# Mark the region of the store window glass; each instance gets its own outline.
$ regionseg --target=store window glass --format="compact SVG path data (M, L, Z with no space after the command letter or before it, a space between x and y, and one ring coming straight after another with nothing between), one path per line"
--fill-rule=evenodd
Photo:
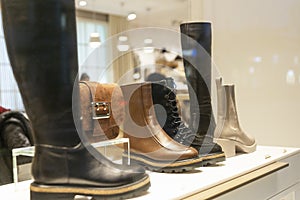
M103 21L96 21L92 19L78 17L77 20L77 30L78 50L78 55L79 65L83 63L87 58L90 53L94 50L96 46L91 45L90 40L91 34L96 33L100 34L99 35L100 42L104 42L107 37L107 22Z
M91 63L90 62L89 58L91 57L90 55L97 50L100 45L104 43L108 36L108 15L97 12L87 11L82 10L78 9L76 12L77 18L77 29L78 51L79 75L79 79L85 76L84 80L97 80L97 77L94 77L95 73L94 71L99 69L93 69L95 67L87 66L87 62ZM103 59L98 58L93 62L97 67L105 65Z
M19 110L23 111L24 107L22 101L19 90L13 75L6 49L5 39L4 36L2 22L1 9L0 11L0 77L0 106L1 106L15 110ZM77 17L77 28L78 50L78 59L79 65L85 61L88 56L94 49L94 48L90 46L90 41L89 41L91 33L99 33L99 36L102 42L107 38L107 22L103 16L103 20L95 19L93 13L89 13L86 17ZM79 75L82 73L79 69ZM81 14L79 11L79 15ZM88 73L89 72L83 72Z
M21 97L17 85L13 76L12 70L10 66L10 64L7 53L3 30L2 21L2 16L1 14L0 16L0 77L0 106L2 106L8 108L19 110L24 110L24 109Z

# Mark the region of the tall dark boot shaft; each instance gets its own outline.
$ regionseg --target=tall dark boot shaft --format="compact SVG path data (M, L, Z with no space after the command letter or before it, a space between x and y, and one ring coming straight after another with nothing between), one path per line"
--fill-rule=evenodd
M78 70L76 34L75 11L71 1L67 0L56 1L58 0L35 1L27 0L2 0L2 13L3 13L5 37L8 48L7 48L14 74L23 98L23 102L27 113L33 125L36 143L60 146L75 146L80 142L80 138L73 132L77 132L73 119L72 108L72 97L73 87Z
M81 126L79 122L79 95L78 82L76 78L78 70L76 33L75 6L73 0L1 0L4 30L7 48L14 75L19 87L26 111L31 121L34 130L35 154L32 166L32 173L34 180L30 187L32 200L49 199L74 200L75 195L87 195L99 198L125 198L135 196L148 189L150 185L149 178L144 169L139 167L123 166L117 165L111 162L88 144L83 145L77 132L75 121L80 132Z
M191 111L190 126L194 131L202 135L207 134L210 125L213 130L215 125L215 123L212 112L211 99L210 93L211 91L211 23L185 23L180 26L181 31L184 35L182 36L181 41L183 51L183 55L184 67L186 76L189 86L189 94L192 99L190 102ZM210 136L213 133L210 131Z
M198 149L200 154L212 154L222 156L224 160L225 157L220 146L213 142L213 135L215 127L215 122L212 110L210 90L211 92L211 24L206 22L192 22L190 23L184 23L180 25L181 37L181 41L185 73L186 79L188 83L188 88L190 100L190 119L189 126L196 135L192 144L192 146Z

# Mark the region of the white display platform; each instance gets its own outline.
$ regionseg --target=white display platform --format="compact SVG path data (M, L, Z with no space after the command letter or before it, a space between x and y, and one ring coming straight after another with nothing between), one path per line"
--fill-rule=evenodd
M243 175L268 165L277 161L280 161L295 154L300 153L300 149L296 148L270 147L262 146L258 146L256 151L250 154L243 154L228 158L217 166L205 167L197 168L194 172L173 174L150 173L151 175L151 182L152 184L148 194L134 199L137 200L172 199L182 199L216 186Z
M273 147L263 146L258 146L257 151L250 154L243 154L230 158L223 162L215 166L197 168L193 171L185 173L172 173L174 174L149 172L151 183L151 187L145 195L134 198L134 200L152 200L161 199L165 200L170 199L183 199L223 184L229 181L258 170L262 168L273 164L279 161L281 161L300 154L300 148ZM0 194L5 197L6 200L17 200L15 199L29 200L29 185L31 181L24 181L26 182L21 182L16 185L12 184L5 185L0 187ZM295 175L295 179L300 181L300 173ZM300 166L300 155L295 159Z

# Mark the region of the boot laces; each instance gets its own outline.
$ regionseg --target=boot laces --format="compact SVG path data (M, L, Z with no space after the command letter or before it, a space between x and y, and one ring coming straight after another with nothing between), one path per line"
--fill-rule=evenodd
M195 136L192 132L185 124L182 120L179 114L179 110L178 109L176 95L174 91L172 90L169 91L169 92L165 97L167 101L167 106L171 109L168 109L169 111L168 115L169 121L168 125L172 128L172 134L175 135L174 139L180 143L190 145L192 142Z

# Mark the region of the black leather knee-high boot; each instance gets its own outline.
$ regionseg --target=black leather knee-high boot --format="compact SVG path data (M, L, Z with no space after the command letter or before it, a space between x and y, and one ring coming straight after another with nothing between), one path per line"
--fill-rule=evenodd
M193 23L184 23L180 25L181 35L181 40L183 55L185 73L188 84L188 88L190 97L190 122L189 126L196 134L196 136L191 146L192 146L198 149L200 154L224 154L220 146L213 142L213 135L215 127L215 122L212 111L210 91L211 83L211 23L191 22Z
M78 82L76 77L78 69L77 54L75 10L74 0L1 0L2 5L3 23L7 48L14 75L18 84L26 111L31 121L34 131L34 138L36 150L32 168L32 173L34 181L31 185L31 199L37 200L54 199L73 199L75 195L79 194L91 196L95 198L124 198L140 194L150 186L149 177L141 167L122 166L117 165L108 160L89 145L84 145L77 132L74 120L79 118L77 109L79 100ZM72 105L76 106L72 114ZM94 151L93 156L89 151ZM72 95L74 104L72 104Z

